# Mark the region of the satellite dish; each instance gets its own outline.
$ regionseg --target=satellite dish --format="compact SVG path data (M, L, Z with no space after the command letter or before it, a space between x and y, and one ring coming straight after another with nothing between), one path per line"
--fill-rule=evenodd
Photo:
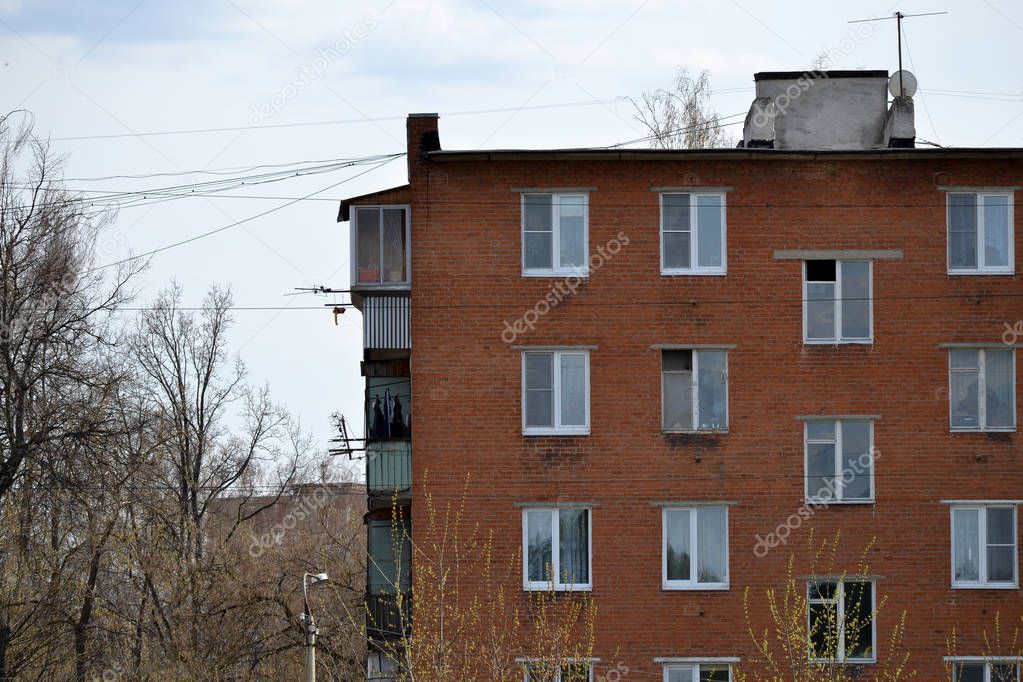
M889 78L888 89L893 98L901 96L911 97L917 92L918 84L916 77L909 70L901 70L896 72Z

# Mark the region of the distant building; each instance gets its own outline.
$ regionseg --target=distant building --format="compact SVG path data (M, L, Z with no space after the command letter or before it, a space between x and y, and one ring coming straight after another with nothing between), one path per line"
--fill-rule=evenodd
M985 651L983 630L1020 620L1018 507L1023 501L1018 352L1023 339L1023 291L1018 252L1023 214L1014 202L1023 184L1023 148L916 148L910 96L886 97L887 71L756 74L757 92L738 148L689 150L612 149L444 150L434 113L408 116L409 184L342 201L339 220L351 223L351 296L363 314L369 552L376 565L367 578L372 623L395 623L394 593L409 587L388 577L412 552L394 556L391 523L413 524L429 492L436 503L460 498L470 475L467 508L496 538L495 553L524 556L521 580L506 589L589 590L600 609L591 679L622 663L636 680L723 680L755 654L744 620L744 589L764 611L763 591L784 585L789 557L810 601L807 626L831 613L840 625L836 648L821 654L863 669L864 680L889 654L888 641L902 611L907 613L905 646L921 680L948 679L950 665L965 680L988 680L1019 667L1018 651ZM802 550L810 527L819 539L840 536L838 573L816 574ZM845 582L868 545L869 578ZM398 634L391 627L370 628L370 645ZM870 623L855 635L844 628L856 614ZM953 627L961 659L947 660ZM395 665L375 657L376 670Z

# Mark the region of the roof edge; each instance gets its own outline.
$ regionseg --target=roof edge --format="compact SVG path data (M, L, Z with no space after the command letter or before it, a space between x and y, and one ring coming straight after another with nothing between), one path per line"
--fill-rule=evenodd
M523 161L601 160L612 161L639 160L662 161L707 159L732 160L843 159L879 159L1006 158L1023 158L1023 147L992 148L906 148L838 150L784 150L749 148L688 149L683 150L667 149L555 149L443 150L428 153L428 159L440 162L469 161Z
M337 222L344 222L349 220L350 214L350 207L354 202L358 202L391 193L410 189L410 183L392 187L344 199L340 203Z
M769 80L794 80L807 77L816 79L839 78L888 78L890 73L886 70L824 70L808 69L803 71L767 71L754 73L754 81Z

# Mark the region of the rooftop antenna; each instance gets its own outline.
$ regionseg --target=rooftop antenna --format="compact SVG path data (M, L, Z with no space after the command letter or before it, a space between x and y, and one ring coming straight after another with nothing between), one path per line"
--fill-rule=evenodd
M847 23L862 23L895 19L897 23L898 59L898 80L896 84L894 75L891 84L893 90L897 84L898 92L898 96L906 96L905 93L908 85L911 89L915 89L915 78L911 78L913 75L903 71L902 60L902 32L901 27L903 19L914 17L932 16L948 14L947 11L911 14L904 14L897 10L891 17L882 17L850 21ZM891 93L895 96L895 92Z

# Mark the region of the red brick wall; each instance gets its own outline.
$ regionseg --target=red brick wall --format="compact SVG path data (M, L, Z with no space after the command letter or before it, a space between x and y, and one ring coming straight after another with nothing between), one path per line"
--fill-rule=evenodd
M1023 498L1023 449L1020 434L950 434L946 342L1000 342L1005 323L1023 319L1023 280L1017 276L947 276L944 194L936 184L1000 186L1019 184L1023 166L1019 160L880 160L527 161L429 162L412 153L413 340L412 381L416 410L413 508L419 513L427 481L435 503L458 498L469 476L468 516L497 532L497 554L511 557L521 550L521 510L515 502L592 502L592 594L600 609L596 651L606 665L625 663L636 679L657 679L656 656L753 656L743 616L743 590L749 585L756 619L766 616L763 590L784 585L786 564L795 553L795 576L812 571L804 544L809 528L821 539L842 533L837 571L855 571L865 547L879 595L887 599L877 624L878 656L885 659L889 634L903 609L907 612L907 646L920 679L940 680L952 626L960 629L958 655L983 655L982 633L1001 611L1002 622L1020 624L1023 602L1020 591L950 589L949 508L939 500ZM584 437L524 437L521 432L520 353L502 341L503 321L514 321L548 292L555 279L521 277L520 210L514 187L595 187L589 197L589 254L622 232L630 243L515 344L532 345L595 345L590 354L591 434ZM810 414L876 414L875 504L824 508L763 559L754 555L755 536L770 533L803 503L803 424L795 417ZM874 344L814 347L802 345L801 263L773 258L774 249L903 249L904 259L874 262ZM651 344L737 344L729 353L729 433L721 435L667 436L660 432L660 354ZM729 511L730 591L661 590L661 513L652 500L735 500ZM727 196L727 276L660 276L657 196L651 186L732 187ZM1023 208L1015 211L1016 270L1023 250ZM1023 398L1017 358L1017 425ZM416 521L417 540L422 543L427 524ZM522 590L519 575L507 587Z

